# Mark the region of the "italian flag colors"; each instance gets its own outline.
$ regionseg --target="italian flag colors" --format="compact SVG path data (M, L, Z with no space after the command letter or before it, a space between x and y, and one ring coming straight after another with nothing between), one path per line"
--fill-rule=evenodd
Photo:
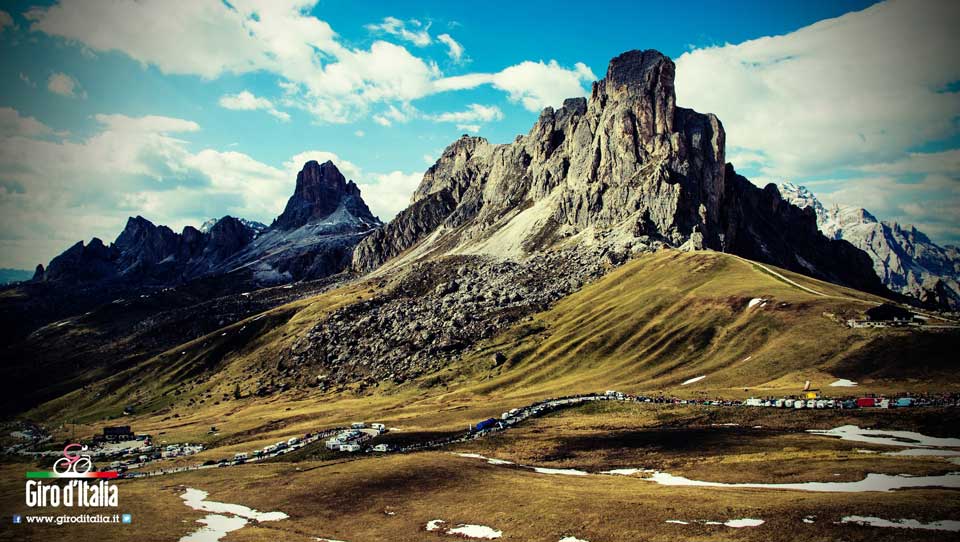
M88 473L60 473L49 471L29 471L25 473L27 479L54 479L58 478L79 479L113 479L118 478L119 473L115 471L87 472Z

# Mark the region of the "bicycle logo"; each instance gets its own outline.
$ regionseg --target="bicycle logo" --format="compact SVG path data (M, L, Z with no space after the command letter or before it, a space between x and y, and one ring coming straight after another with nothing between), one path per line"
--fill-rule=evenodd
M80 453L88 450L87 446L76 443L66 445L63 451L63 457L54 462L53 469L54 473L63 474L71 473L82 474L87 473L91 471L93 466L89 455L82 455Z

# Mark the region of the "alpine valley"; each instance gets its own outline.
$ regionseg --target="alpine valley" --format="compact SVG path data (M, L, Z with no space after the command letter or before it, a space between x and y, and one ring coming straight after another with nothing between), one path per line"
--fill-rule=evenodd
M228 216L177 232L137 215L110 244L97 238L71 246L25 281L0 290L2 411L13 421L46 427L52 444L131 426L165 453L185 443L203 446L198 454L118 461L116 467L145 475L118 481L122 507L159 539L176 540L223 512L242 525L225 540L453 540L471 536L536 541L883 539L842 519L847 516L920 518L925 524L958 516L955 466L929 451L957 455L957 408L879 409L865 414L839 408L848 394L950 397L960 383L955 354L960 340L955 314L960 266L955 247L938 247L917 230L878 221L863 209L825 208L807 190L791 185L757 187L726 162L722 119L676 104L674 62L655 50L632 50L615 57L589 94L543 110L529 132L501 145L468 134L452 142L427 171L405 210L385 224L371 213L358 187L333 162L304 164L283 212L269 225ZM900 484L867 502L847 486L877 477ZM809 394L825 408L775 409L773 398ZM888 433L855 439L855 426L908 431L916 453ZM19 484L2 490L5 503L21 496L23 464L1 465ZM343 448L323 440L339 434L372 445ZM746 398L767 398L767 410L740 406ZM96 532L105 539L125 539L124 527ZM842 489L810 493L807 482ZM57 531L83 538L83 525ZM47 461L42 453L18 461Z

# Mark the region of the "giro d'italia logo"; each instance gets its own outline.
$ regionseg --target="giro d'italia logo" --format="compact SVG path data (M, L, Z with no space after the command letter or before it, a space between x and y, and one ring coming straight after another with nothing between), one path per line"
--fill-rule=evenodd
M66 445L63 451L63 457L58 458L54 463L51 471L29 471L25 474L27 479L65 478L76 479L114 479L118 477L119 473L115 471L93 471L93 464L89 455L85 455L81 453L87 451L87 447L76 443Z
M58 458L54 463L51 471L30 471L26 473L25 502L28 507L116 507L118 503L117 487L106 480L118 478L119 473L115 471L95 472L91 457L82 453L88 449L80 444L68 444L63 451L63 457ZM66 483L60 482L44 483L43 479L68 479ZM94 483L86 479L100 479Z

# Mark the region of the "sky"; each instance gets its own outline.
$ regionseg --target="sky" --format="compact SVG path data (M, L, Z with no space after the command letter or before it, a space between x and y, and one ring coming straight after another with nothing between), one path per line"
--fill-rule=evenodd
M528 131L543 107L560 105L564 98L587 94L612 57L628 49L659 49L677 62L677 105L718 114L727 131L727 160L758 185L787 180L810 187L825 203L863 206L882 219L914 224L938 243L960 243L960 32L960 2L927 0L887 1L685 2L682 9L665 2L518 2L501 9L457 2L351 2L336 0L49 0L0 3L0 267L32 269L83 238L115 239L129 216L140 215L176 230L227 214L268 223L281 212L305 160L330 160L359 185L370 208L386 221L405 208L423 173L449 144L465 132L503 144Z

